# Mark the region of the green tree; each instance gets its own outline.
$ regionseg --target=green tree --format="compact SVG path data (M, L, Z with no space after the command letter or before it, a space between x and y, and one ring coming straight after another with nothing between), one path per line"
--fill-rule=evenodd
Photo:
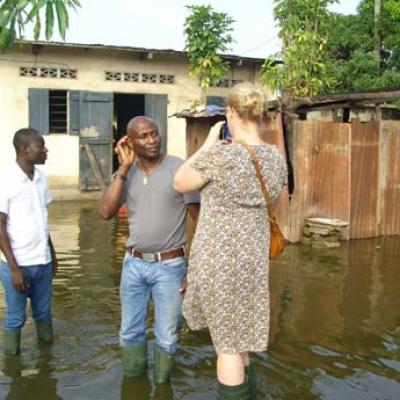
M327 63L327 39L330 16L328 5L333 4L337 0L275 0L274 14L279 26L278 34L282 41L282 51L266 60L262 67L262 78L265 84L274 89L282 89L287 95L284 101L288 104L295 98L301 96L311 96L328 90L333 86L334 81L328 72ZM283 63L277 63L275 59L280 59Z
M377 57L374 46L375 46L373 35L375 27L374 14L374 0L362 0L358 7L356 15L337 15L330 22L328 41L328 48L330 55L329 71L336 83L333 91L342 92L376 88L381 88L400 85L400 2L396 0L384 0L378 23L378 31L380 38L379 60L377 64Z
M198 6L190 5L186 7L192 12L185 20L184 27L184 32L186 37L185 46L189 63L189 71L191 75L198 78L201 89L201 102L205 105L206 97L206 91L209 86L222 78L229 69L229 63L223 59L219 53L226 52L233 41L231 33L233 29L231 24L235 21L225 13L214 12L210 5L206 6Z
M17 37L21 37L25 27L30 23L34 23L34 37L36 41L39 37L42 26L42 20L44 20L46 40L50 40L53 34L53 30L56 18L60 35L64 40L66 31L68 27L68 11L81 6L79 0L0 0L0 49L5 50L11 47Z

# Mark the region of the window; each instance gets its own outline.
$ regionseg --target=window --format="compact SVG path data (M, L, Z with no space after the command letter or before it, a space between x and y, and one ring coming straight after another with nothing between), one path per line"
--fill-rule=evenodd
M67 133L67 91L63 90L49 90L49 133Z

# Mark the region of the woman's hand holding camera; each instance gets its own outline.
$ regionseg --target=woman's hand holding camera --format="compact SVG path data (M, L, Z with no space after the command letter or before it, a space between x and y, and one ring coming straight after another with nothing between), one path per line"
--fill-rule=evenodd
M223 126L224 122L225 121L221 121L219 122L218 122L212 126L208 135L204 143L204 146L209 147L220 141L220 135L221 127Z

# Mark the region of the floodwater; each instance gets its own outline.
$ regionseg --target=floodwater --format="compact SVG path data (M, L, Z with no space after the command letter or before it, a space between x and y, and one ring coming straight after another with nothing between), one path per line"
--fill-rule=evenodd
M400 237L345 242L340 249L323 250L291 245L271 267L272 314L270 350L254 356L258 377L260 399L398 400L400 394ZM148 378L134 379L123 379L118 347L118 334L120 314L118 288L127 225L125 220L101 221L96 210L96 203L56 203L51 206L50 217L52 237L59 255L60 271L54 282L53 314L56 335L54 345L50 347L36 343L33 323L30 317L23 330L21 357L0 357L0 399L29 400L77 399L81 400L146 399L214 399L216 386L215 375L215 357L207 332L193 333L183 326L175 370L170 384L155 389L152 383L152 363L150 362ZM152 332L149 328L149 348L151 357L153 342ZM0 318L4 316L4 300L0 299Z

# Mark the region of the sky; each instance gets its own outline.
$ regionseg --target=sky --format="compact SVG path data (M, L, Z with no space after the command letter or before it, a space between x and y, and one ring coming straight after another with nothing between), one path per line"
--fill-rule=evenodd
M140 47L151 49L163 49L184 50L184 43L183 24L188 12L185 5L204 5L211 4L215 11L228 13L235 21L233 35L235 42L228 53L246 57L255 57L264 58L269 55L275 54L280 48L280 42L277 36L277 31L273 17L273 0L211 0L207 1L197 0L148 0L144 1L126 0L81 0L82 7L70 14L70 22L65 41L69 43L99 44L123 46ZM338 4L332 7L333 11L345 14L355 13L359 0L339 0ZM55 34L52 40L59 41L59 37ZM32 36L28 31L26 37L32 40Z

